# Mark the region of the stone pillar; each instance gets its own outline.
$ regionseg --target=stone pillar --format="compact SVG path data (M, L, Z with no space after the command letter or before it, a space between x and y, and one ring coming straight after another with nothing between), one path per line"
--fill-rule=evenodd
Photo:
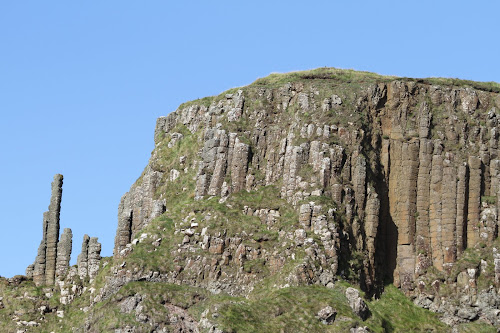
M239 191L245 188L245 180L247 172L249 155L250 148L247 144L240 142L238 138L236 138L234 146L233 154L231 162L231 171L232 191L235 192Z
M286 149L283 173L283 184L281 190L281 197L285 199L290 203L296 190L297 184L297 179L303 160L303 149L298 146L293 146L289 145Z
M119 257L121 252L131 240L132 235L132 231L133 211L130 204L127 202L127 193L121 199L118 209L118 225L116 235L115 237L114 254L115 257Z
M431 257L430 236L429 214L430 198L430 188L432 163L433 143L431 140L421 137L419 149L419 165L417 185L417 199L416 238L416 243L417 261L416 265L417 269L417 274L423 273L432 263Z
M88 275L88 246L90 238L86 233L83 238L81 253L78 255L77 260L77 268L78 274L82 280L83 279Z
M366 160L364 156L360 154L353 154L352 163L353 169L352 174L352 178L354 189L354 197L357 210L358 217L362 219L364 216L364 212L366 196Z
M30 266L29 264L25 271L25 274L28 279L32 279L33 277L34 268L34 264L30 264Z
M96 276L99 269L101 256L100 255L101 249L101 245L98 241L98 237L91 237L88 244L88 276L92 279Z
M211 173L211 180L208 189L207 194L213 196L220 195L223 182L226 174L227 166L228 155L229 137L224 130L217 130L216 133L217 133L215 142L215 146L212 150L212 152L207 153L204 158L205 163L208 163L209 165L213 165L213 169L207 170L208 173Z
M490 161L490 167L489 165L491 179L490 182L490 195L492 196L496 196L499 189L500 171L500 161L499 159L495 159Z
M45 284L46 278L45 280L46 258L46 248L47 228L48 212L43 212L43 223L42 240L40 243L37 254L34 264L33 274L33 278L35 285L39 286Z
M481 184L481 188L484 189L484 196L496 195L490 192L491 181L490 168L488 167L484 167L483 169L483 166L490 166L490 159L491 161L490 154L488 149L488 145L484 144L481 144L479 153L482 165L481 166L482 171Z
M417 190L419 145L416 141L408 142L402 142L398 140L392 140L390 146L389 196L390 214L397 228L397 265L394 274L395 283L400 285L405 290L411 289L414 279L416 258L415 257L415 222L417 210Z
M375 264L375 260L376 240L379 222L380 206L380 201L377 194L373 189L369 189L368 192L367 204L366 205L365 222L364 226L365 228L366 244L369 258L368 259L372 273L370 277L371 281L374 281Z
M59 232L60 226L59 222L60 212L60 207L62 194L63 176L59 174L56 174L52 183L52 190L51 199L47 216L48 217L47 224L47 243L46 254L45 283L49 285L53 285L55 281L56 264L57 254L57 247L59 236Z
M66 274L69 268L69 264L72 250L72 232L70 228L65 228L58 244L57 250L56 273L56 279L62 280Z
M299 222L302 227L306 230L310 230L311 226L312 210L312 208L310 204L302 204L299 209Z
M442 270L443 258L441 243L442 211L442 189L443 167L442 146L440 142L435 142L432 160L430 194L429 216L430 230L430 240L433 264L437 269Z
M57 261L57 256L59 237L59 225L60 209L62 194L63 176L59 174L56 174L51 185L51 198L48 211L43 213L43 227L42 238L33 267L28 273L33 277L34 283L38 286L46 284L49 285L53 285L55 281Z
M467 247L471 247L475 245L479 242L479 231L480 211L481 189L482 174L481 173L481 159L476 156L469 156L469 165L470 171L469 184L468 207L467 239Z
M403 194L402 203L400 206L401 231L400 229L401 239L406 244L415 244L416 217L417 213L417 185L419 165L419 141L414 142L405 142L402 146L402 180L401 193Z
M455 168L450 160L454 156L449 156L450 159L445 159L443 163L442 210L442 234L441 234L443 257L443 264L448 272L451 270L452 265L456 260L457 256L456 237L457 192L457 173Z
M95 277L99 269L100 261L101 244L98 242L98 238L94 237L90 238L88 235L84 235L83 240L82 246L82 250L78 257L77 262L78 274L83 281L87 277L91 278L91 279Z

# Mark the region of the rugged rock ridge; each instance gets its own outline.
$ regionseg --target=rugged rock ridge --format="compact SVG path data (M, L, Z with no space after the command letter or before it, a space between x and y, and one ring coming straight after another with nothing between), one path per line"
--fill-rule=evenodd
M201 133L197 142L200 148L198 155L182 163L184 170L156 167L158 148L154 151L149 164L141 178L122 199L119 210L119 222L115 246L115 257L125 254L124 250L141 229L165 211L166 198L157 191L160 187L192 169L196 169L194 199L201 200L215 196L220 197L222 202L229 196L240 191L254 191L263 186L274 185L280 187L280 196L296 208L305 231L312 227L307 216L314 216L314 204L301 203L309 200L313 202L323 197L331 198L335 204L331 222L325 222L340 234L338 241L332 241L333 249L328 257L331 261L345 262L353 252L365 254L362 265L362 283L366 290L373 290L388 278L407 291L414 290L429 268L433 267L447 276L455 276L454 264L465 249L492 243L498 234L497 201L499 188L498 123L499 93L477 89L411 80L377 78L353 85L349 80L340 83L333 73L330 77L269 85L266 80L213 99L208 103L195 101L158 120L155 132L155 141L157 148L167 141L170 149L187 134L179 133L182 128L193 134Z

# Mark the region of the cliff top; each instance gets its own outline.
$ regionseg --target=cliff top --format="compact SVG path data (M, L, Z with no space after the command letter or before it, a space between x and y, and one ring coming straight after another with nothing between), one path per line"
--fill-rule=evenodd
M311 81L328 81L339 84L351 84L355 85L364 84L389 82L395 80L400 80L406 82L414 82L431 85L436 85L452 87L468 87L479 90L489 92L500 93L500 83L491 81L487 82L474 81L455 78L442 78L438 77L422 78L416 78L402 77L387 75L381 75L376 73L364 71L359 71L351 69L342 69L330 67L323 67L310 70L289 72L287 73L272 73L266 77L260 78L255 81L248 86L232 88L218 95L205 97L184 103L178 107L181 108L193 104L209 105L213 100L226 94L236 92L238 89L246 87L265 87L269 88L278 87L287 83L291 83Z

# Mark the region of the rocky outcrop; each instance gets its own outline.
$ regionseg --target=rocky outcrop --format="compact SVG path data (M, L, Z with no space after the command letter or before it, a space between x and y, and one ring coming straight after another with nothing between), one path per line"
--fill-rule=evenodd
M205 136L205 143L201 153L201 162L199 165L195 196L196 199L202 199L205 195L218 196L227 196L231 192L239 191L246 188L246 179L249 151L249 146L239 140L236 133L228 133L224 130L214 129L207 129ZM226 174L231 174L231 188L228 188L224 181Z
M88 275L88 249L90 238L89 236L85 234L83 238L82 246L81 249L81 253L78 255L77 260L77 272L79 276L81 279L85 279Z
M162 199L153 199L157 188L163 176L163 172L154 171L149 165L141 177L137 182L131 191L123 196L120 202L118 213L118 226L116 234L114 252L115 256L119 256L121 251L125 249L126 245L131 242L135 233L141 229L156 217L162 214L165 210L165 201Z
M371 314L369 309L367 305L364 301L359 295L359 291L354 288L350 287L349 286L346 290L345 294L349 304L354 313L359 316L362 320L366 320L370 315Z
M57 173L54 177L51 189L51 198L48 211L43 214L43 235L34 264L27 269L27 275L32 276L36 285L54 285L56 278L56 271L59 273L66 271L69 264L69 256L71 252L71 229L66 229L61 247L62 254L58 257L59 231L60 226L59 221L62 192L63 176Z

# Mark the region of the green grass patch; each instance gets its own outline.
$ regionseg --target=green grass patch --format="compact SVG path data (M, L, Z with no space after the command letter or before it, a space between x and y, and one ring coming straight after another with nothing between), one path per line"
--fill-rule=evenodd
M495 196L482 196L481 198L481 202L484 202L490 205L496 205L497 201L497 197Z

